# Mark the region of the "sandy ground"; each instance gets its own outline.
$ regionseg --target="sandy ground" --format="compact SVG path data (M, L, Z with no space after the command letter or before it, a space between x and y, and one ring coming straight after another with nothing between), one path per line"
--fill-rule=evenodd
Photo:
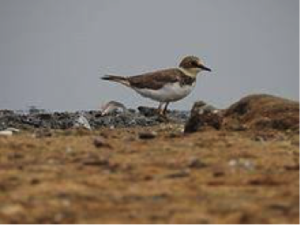
M163 124L158 126L146 128L110 129L106 128L91 132L82 130L52 131L52 135L48 138L49 133L35 135L25 132L9 137L0 137L0 223L7 223L299 223L299 134L267 133L254 133L250 131L226 131L206 130L183 136L181 125ZM156 137L152 139L139 139L140 132L156 132Z

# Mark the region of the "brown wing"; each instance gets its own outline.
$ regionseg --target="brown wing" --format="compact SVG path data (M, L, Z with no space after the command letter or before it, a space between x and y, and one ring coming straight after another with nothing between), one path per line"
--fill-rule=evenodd
M142 89L143 88L147 88L156 90L161 88L167 83L173 83L178 82L182 85L194 83L195 79L187 76L183 74L181 70L174 68L170 69L162 70L150 73L134 76L127 78L129 82L131 87L134 87Z

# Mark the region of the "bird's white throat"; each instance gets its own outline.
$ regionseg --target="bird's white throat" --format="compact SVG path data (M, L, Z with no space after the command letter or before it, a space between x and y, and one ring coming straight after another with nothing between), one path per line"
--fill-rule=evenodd
M200 68L193 68L187 69L180 67L179 66L179 70L183 72L186 76L191 76L189 77L195 78L201 70Z

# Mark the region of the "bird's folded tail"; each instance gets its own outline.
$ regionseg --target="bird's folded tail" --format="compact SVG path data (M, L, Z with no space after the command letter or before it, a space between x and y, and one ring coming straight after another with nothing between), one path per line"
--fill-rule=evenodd
M130 86L130 84L127 78L120 76L110 75L106 75L104 76L100 79L105 80L112 81L123 84L123 85Z

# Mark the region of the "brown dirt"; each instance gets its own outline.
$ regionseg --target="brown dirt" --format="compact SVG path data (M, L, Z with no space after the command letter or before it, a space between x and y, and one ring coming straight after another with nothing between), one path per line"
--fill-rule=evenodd
M298 133L270 131L266 132L243 131L239 132L208 129L187 135L182 135L183 125L164 124L153 128L106 129L90 132L82 130L52 131L52 136L44 138L42 134L35 137L30 133L23 133L9 137L0 137L0 223L6 223L299 223L299 138ZM139 139L139 133L156 132L151 139Z

